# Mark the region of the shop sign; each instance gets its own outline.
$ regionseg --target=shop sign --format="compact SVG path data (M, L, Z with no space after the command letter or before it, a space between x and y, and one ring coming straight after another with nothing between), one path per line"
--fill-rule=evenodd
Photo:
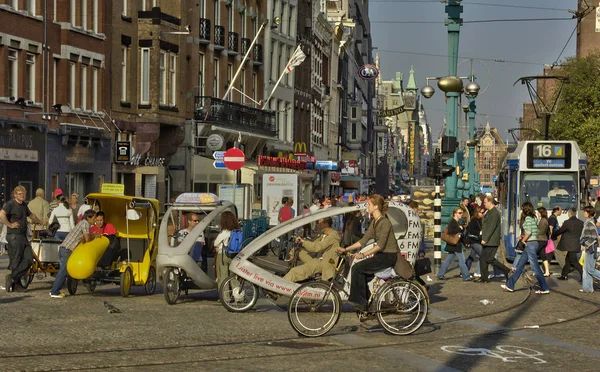
M0 160L17 161L38 162L38 150L30 150L7 148L2 148L0 151Z
M149 156L143 157L142 154L133 154L130 162L125 162L125 165L142 166L149 166L164 167L165 159L164 157L153 157Z
M343 168L341 169L341 173L345 175L357 175L359 174L357 161L353 160L344 160L343 162L342 160Z
M101 187L101 193L105 194L118 195L124 195L125 188L126 187L122 184L103 183Z
M0 147L3 147L28 149L33 147L33 136L30 134L25 134L14 131L12 131L6 134L0 135Z
M400 114L404 112L405 112L405 105L390 109L380 110L377 112L377 116L380 117L392 117Z
M116 162L129 162L131 159L131 145L130 141L117 141L116 144Z
M265 167L276 167L294 170L306 170L306 162L298 160L283 158L274 157L266 156L258 156L258 165Z
M294 156L299 157L303 157L307 156L307 146L305 142L296 142L294 145Z
M316 161L315 165L315 169L320 170L337 170L338 166L337 162L329 161Z
M379 74L379 70L378 69L375 65L369 64L365 64L358 69L357 73L360 78L364 80L372 80L376 79Z
M330 173L331 181L331 185L334 186L338 186L341 179L341 173L337 172L332 172Z

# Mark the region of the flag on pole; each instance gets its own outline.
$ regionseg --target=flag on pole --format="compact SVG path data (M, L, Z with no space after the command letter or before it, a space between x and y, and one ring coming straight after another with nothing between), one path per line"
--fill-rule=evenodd
M284 72L286 73L290 73L295 67L299 65L305 60L306 56L303 52L300 46L299 45L293 54L286 67Z

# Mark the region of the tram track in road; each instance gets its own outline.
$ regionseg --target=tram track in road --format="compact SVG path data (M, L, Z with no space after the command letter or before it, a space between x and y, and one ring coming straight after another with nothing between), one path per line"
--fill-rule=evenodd
M37 365L52 365L48 370L60 371L77 370L88 370L112 368L133 368L172 365L181 365L197 363L213 363L251 359L261 359L285 357L310 354L315 355L332 352L349 352L359 350L385 348L420 344L479 336L482 332L456 335L432 339L416 339L404 336L400 341L392 342L381 342L359 347L353 346L341 346L337 344L316 341L331 340L349 335L364 334L383 331L378 327L357 330L352 326L353 330L333 332L313 340L295 337L273 338L266 338L247 340L224 341L213 343L201 343L143 347L133 347L100 349L69 352L25 353L18 355L0 355L0 361L8 362L16 359L35 358L41 360ZM600 312L600 303L586 299L557 290L553 290L554 293L564 296L579 302L594 306L593 310L571 318L530 326L523 326L507 328L491 329L484 333L487 335L505 334L517 331L529 331L533 328L549 327L585 318ZM514 310L524 305L530 298L534 288L530 287L527 296L515 304L499 310L480 314L453 317L436 322L423 323L428 327L486 317ZM224 357L213 356L219 353L208 353L210 348L234 350L240 350L243 346L262 345L263 349L289 347L279 345L288 342L296 342L298 347L293 350L273 352L258 352L251 348L247 351L233 353ZM43 360L68 357L79 356L81 361L81 367L60 367L56 364L44 364ZM143 361L125 360L127 355L143 355L156 356L158 352L166 353L175 352L172 358L162 361L154 361L147 359ZM103 360L118 360L118 363L97 363L86 361L86 358L97 360L98 356L103 354L113 354ZM183 359L183 355L196 356L195 358ZM188 350L183 354L180 350Z

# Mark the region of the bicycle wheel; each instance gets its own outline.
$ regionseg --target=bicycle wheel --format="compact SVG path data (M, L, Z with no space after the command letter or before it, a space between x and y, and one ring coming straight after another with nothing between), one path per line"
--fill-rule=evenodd
M331 289L331 284L324 282L310 282L302 285L294 291L289 303L287 311L288 315L288 319L293 328L301 335L308 337L317 337L325 334L332 329L339 319L341 314L342 301L339 295L335 289Z
M229 312L245 312L253 308L258 299L258 287L252 283L246 280L239 278L236 274L231 274L224 280L219 289L219 297L222 304Z
M427 297L420 287L402 279L395 279L387 282L377 291L375 299L375 307L378 321L387 332L396 335L407 335L412 333L419 329L425 320L428 312L428 302Z

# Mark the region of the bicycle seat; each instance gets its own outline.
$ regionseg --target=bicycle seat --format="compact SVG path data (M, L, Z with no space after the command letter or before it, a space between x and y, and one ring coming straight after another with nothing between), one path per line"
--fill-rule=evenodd
M394 268L390 267L375 273L375 277L376 277L383 280L388 280L389 278L397 276L396 272L395 272Z

